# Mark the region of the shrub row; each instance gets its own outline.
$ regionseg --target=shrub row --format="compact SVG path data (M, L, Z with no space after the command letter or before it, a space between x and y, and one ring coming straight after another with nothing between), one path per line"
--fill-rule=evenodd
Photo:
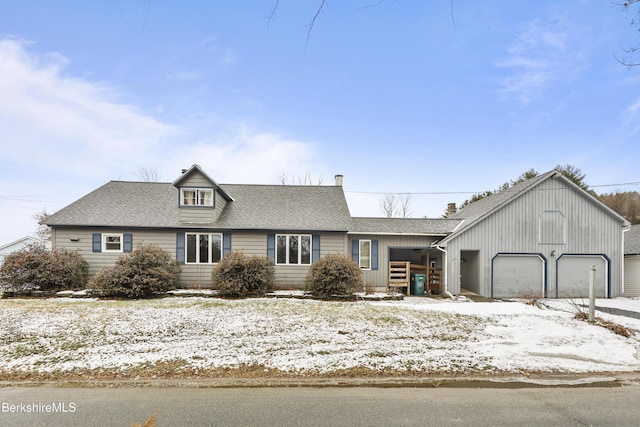
M174 289L178 284L182 267L168 252L154 245L140 245L131 252L120 257L112 266L104 267L89 281L88 286L104 296L135 298L144 297ZM0 268L0 289L7 291L53 291L84 288L88 279L88 264L78 252L61 250L48 250L41 246L34 245L8 255ZM223 296L237 297L251 295L261 295L274 288L275 272L273 261L266 257L248 256L238 250L224 257L212 271L213 286ZM340 255L330 254L311 264L305 280L305 290L317 296L346 295L362 290L362 275L360 270L350 258Z

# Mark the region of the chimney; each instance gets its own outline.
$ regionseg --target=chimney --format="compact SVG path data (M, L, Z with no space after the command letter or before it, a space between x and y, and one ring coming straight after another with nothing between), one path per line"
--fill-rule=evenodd
M457 212L456 203L448 203L447 206L447 216L450 216L456 213Z
M341 187L343 186L343 175L337 174L339 175L335 175L335 185Z

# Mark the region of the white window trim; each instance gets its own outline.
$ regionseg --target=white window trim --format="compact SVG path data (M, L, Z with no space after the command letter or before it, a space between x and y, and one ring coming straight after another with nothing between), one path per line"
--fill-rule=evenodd
M205 235L209 236L208 247L208 259L211 254L212 236L219 236L220 240L220 245L221 259L222 259L224 250L223 245L224 245L222 233L204 233L187 232L185 235L185 263L190 265L194 264L215 265L220 261L215 261L210 260L207 262L200 262L200 249L199 240L201 235ZM188 235L196 235L196 262L188 261Z
M372 254L371 256L372 248L372 241L370 240L359 240L358 263L358 267L362 270L371 270L372 268ZM368 267L362 267L362 247L363 243L368 243L369 250L369 254Z
M123 251L124 238L122 233L103 233L102 236L102 252L122 253ZM111 237L118 237L120 245L119 249L108 249L107 246L107 240Z
M180 206L193 207L213 207L214 203L215 193L213 188L198 188L195 187L191 188L180 188ZM185 191L195 191L195 198L196 204L189 204L185 203ZM200 204L200 192L207 192L211 193L210 202L209 204Z
M276 234L275 239L275 257L276 265L303 266L310 266L313 262L313 239L312 235L308 234ZM289 241L290 237L298 237L299 241L298 256L298 263L290 263L289 251L290 245ZM285 254L286 261L285 263L277 262L278 258L278 237L286 237L286 256ZM302 257L301 242L303 237L309 237L309 263L302 263Z

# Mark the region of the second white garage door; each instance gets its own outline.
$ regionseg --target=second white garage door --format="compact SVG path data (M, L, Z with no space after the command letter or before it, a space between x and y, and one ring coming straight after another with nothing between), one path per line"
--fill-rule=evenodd
M541 256L534 254L499 254L493 259L492 274L492 296L495 298L509 298L531 296L544 296L544 273L545 263Z

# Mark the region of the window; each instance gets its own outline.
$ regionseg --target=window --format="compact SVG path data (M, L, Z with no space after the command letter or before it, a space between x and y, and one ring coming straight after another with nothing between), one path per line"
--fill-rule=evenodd
M222 234L186 233L186 263L208 264L212 263L216 263L220 261L222 257Z
M103 244L102 251L105 252L122 252L122 234L103 234L102 240Z
M371 240L359 240L359 266L361 269L370 270L371 268Z
M276 235L276 264L301 265L311 265L311 243L312 239L311 235Z
M206 206L213 207L213 189L197 189L181 189L181 206Z

